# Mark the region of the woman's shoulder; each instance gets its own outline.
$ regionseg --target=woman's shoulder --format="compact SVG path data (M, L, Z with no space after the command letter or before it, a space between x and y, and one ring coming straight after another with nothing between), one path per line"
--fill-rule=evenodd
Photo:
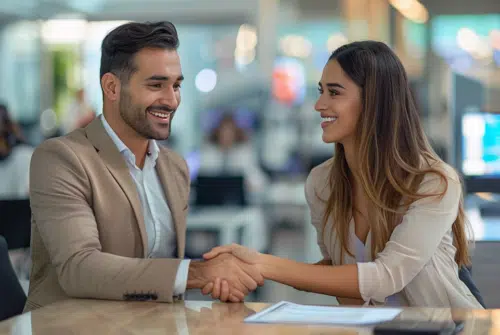
M330 193L331 186L329 181L331 168L333 163L333 158L331 158L318 165L311 170L307 178L305 188L306 198L309 203L316 202L316 200L326 201Z
M431 164L427 164L429 170L433 170L425 174L422 182L420 186L420 191L427 191L434 192L438 189L442 189L447 186L450 189L456 189L457 187L461 188L461 179L458 173L453 167L446 163L442 161L436 161Z
M417 192L422 198L412 204L412 208L420 207L422 208L426 207L426 211L443 211L456 210L462 197L463 189L460 177L454 168L443 162L436 162L427 167L428 173L426 173L419 187Z

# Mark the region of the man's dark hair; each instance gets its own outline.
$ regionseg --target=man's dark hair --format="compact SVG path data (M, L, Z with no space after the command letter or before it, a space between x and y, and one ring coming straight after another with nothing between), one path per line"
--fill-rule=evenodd
M132 73L137 70L134 61L135 54L145 48L158 48L171 50L175 50L179 47L179 43L177 31L175 27L171 22L165 21L150 23L152 22L141 23L133 22L124 24L111 31L104 39L102 43L101 52L100 79L105 74L109 72L113 73L122 80L127 81Z

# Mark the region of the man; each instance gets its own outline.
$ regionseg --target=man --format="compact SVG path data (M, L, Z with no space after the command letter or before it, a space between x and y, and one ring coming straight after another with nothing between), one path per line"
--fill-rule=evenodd
M110 32L103 41L100 76L103 95L103 114L90 123L85 129L78 129L63 137L47 140L35 152L31 163L30 182L30 197L33 215L32 228L32 249L33 265L26 311L68 298L86 298L120 300L151 300L170 302L180 298L186 289L208 287L213 289L216 296L222 291L225 295L221 300L237 301L264 281L257 268L245 264L231 256L204 262L183 260L189 188L189 174L185 161L173 152L156 144L155 140L165 140L169 136L174 115L180 101L180 87L183 79L177 47L179 43L175 27L169 22L153 23L127 23Z

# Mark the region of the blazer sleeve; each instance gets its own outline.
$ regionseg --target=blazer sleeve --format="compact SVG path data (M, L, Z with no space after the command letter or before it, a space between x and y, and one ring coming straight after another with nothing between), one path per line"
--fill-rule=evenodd
M324 259L330 260L331 256L329 255L328 250L325 244L323 219L324 208L325 206L321 203L322 199L320 199L320 192L315 186L319 177L318 171L319 173L318 166L311 171L311 172L307 178L305 186L305 196L310 212L311 219L311 223L314 227L316 231L317 235L317 243Z
M455 178L447 178L447 189L443 197L430 196L414 202L404 216L402 221L394 230L384 249L373 262L358 263L359 290L364 301L385 301L386 297L401 291L423 268L430 260L438 248L445 235L449 233L457 217L461 196L462 188L458 177ZM441 178L433 174L430 178L426 177L422 183L419 192L425 194L433 194L444 191L446 184Z
M51 139L42 144L34 153L30 167L30 198L34 225L38 231L52 263L56 270L59 284L68 296L76 298L84 298L120 300L139 295L144 298L172 303L175 278L181 259L151 259L129 258L102 252L98 229L92 208L91 186L85 170L77 156L70 146L59 139Z

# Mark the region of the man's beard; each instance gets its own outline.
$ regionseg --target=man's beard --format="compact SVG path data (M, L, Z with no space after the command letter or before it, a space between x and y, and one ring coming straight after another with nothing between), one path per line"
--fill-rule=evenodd
M145 110L141 107L132 104L132 100L130 94L122 91L120 96L119 109L120 116L121 116L125 123L141 136L147 139L161 140L165 140L169 137L171 129L172 117L173 115L170 116L170 121L168 125L169 129L168 133L166 137L153 130L147 118L147 109Z

